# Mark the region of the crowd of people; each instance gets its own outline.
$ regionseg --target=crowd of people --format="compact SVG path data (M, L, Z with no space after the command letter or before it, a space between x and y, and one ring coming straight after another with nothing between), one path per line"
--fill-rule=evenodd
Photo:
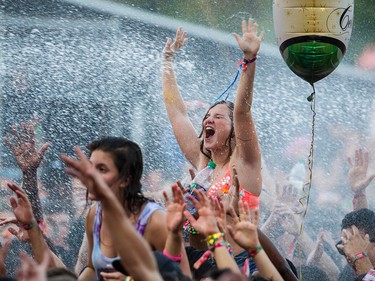
M61 160L65 165L65 172L72 177L71 187L61 186L61 193L71 195L75 206L69 213L48 201L48 195L42 193L37 171L50 144L44 144L38 149L35 141L33 120L14 126L4 140L12 152L23 175L22 187L12 182L6 183L9 193L4 192L2 197L9 197L11 210L1 210L0 225L8 227L3 233L0 255L0 280L80 280L84 281L97 280L281 280L375 280L375 213L368 208L366 190L375 176L368 173L369 154L360 149L356 150L354 157L349 159L349 183L353 198L353 210L342 218L340 241L336 242L326 230L316 231L316 239L302 228L304 218L301 214L301 189L293 182L275 187L275 193L263 194L264 181L268 175L263 167L261 150L252 114L253 92L257 56L263 36L252 19L242 22L242 35L233 34L244 57L239 63L240 74L235 102L221 99L210 106L201 123L201 132L197 134L178 86L174 71L174 57L187 41L186 32L179 28L174 39L169 38L162 53L162 84L165 107L178 145L192 168L190 184L185 185L178 181L163 189L159 195L143 191L143 157L140 145L123 137L105 136L88 144L88 155L79 147L75 148L75 157L61 155ZM154 183L163 184L159 177Z

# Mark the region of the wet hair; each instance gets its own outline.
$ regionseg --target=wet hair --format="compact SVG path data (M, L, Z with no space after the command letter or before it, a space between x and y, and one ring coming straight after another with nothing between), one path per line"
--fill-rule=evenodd
M142 188L141 179L143 171L143 156L140 147L135 143L125 138L119 137L104 137L89 144L88 147L90 151L90 157L94 150L100 150L110 154L119 172L121 178L129 181L128 187L124 188L121 200L123 205L126 205L127 209L132 213L135 214L139 212L143 204L149 200L143 195L141 188Z
M345 229L349 228L353 225L354 225L360 230L366 231L364 232L369 235L370 242L371 242L375 243L375 213L367 208L363 208L346 214L342 221L341 225L341 229Z
M230 133L226 141L229 147L229 151L228 158L230 157L233 151L232 146L232 138L234 135L233 110L234 112L234 103L229 101L222 100L215 103L208 109L202 122L202 129L199 135L199 138L202 138L201 141L200 146L200 150L207 158L211 159L211 152L207 150L204 149L204 140L202 137L204 132L204 129L203 124L207 117L208 112L213 108L218 105L222 104L226 105L230 112L229 115L231 122L231 128Z

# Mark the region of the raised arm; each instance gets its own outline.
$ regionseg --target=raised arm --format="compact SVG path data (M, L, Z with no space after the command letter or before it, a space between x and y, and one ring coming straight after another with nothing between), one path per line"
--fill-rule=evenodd
M220 232L216 217L215 216L215 203L213 198L208 199L201 189L193 191L198 200L190 195L189 198L193 203L199 215L198 219L195 219L194 216L187 211L184 211L185 217L189 220L191 224L199 233L203 234L206 238L205 240L211 252L206 252L203 256L212 254L215 260L218 269L223 269L228 268L236 273L241 273L235 261L229 252L228 245L224 238L224 234ZM194 268L199 268L202 260L202 257L194 264Z
M166 223L168 231L168 234L163 251L163 254L180 264L180 267L184 274L191 277L191 273L188 261L183 243L182 233L182 229L184 221L184 217L183 213L186 207L186 203L184 199L182 191L176 182L171 188L172 189L173 203L169 198L165 190L163 193L167 208Z
M169 119L173 129L174 134L181 149L188 161L196 168L198 168L200 157L200 141L194 128L194 127L189 118L187 109L178 87L174 71L173 60L177 50L181 48L186 42L186 34L180 26L177 30L173 43L171 38L168 38L162 55L162 84L164 100Z
M35 218L39 223L43 218L43 214L37 186L37 170L43 158L45 152L48 148L49 144L45 143L40 149L39 151L36 150L34 132L34 125L32 121L26 123L22 121L19 132L16 126L13 126L9 136L4 138L5 142L11 150L23 174L23 187L30 201Z
M257 227L259 215L259 212L256 208L251 214L247 204L240 201L239 204L239 216L237 216L232 206L230 210L235 224L233 227L228 225L228 230L235 242L248 252L254 261L261 277L271 280L278 281L282 281L284 280L274 265L270 260L268 256L264 250L259 240L258 235Z
M247 22L242 20L242 38L237 33L233 33L241 50L243 51L244 57L242 64L242 68L234 110L234 126L236 141L236 147L234 157L239 179L242 187L255 195L259 195L261 191L262 180L261 179L261 154L255 125L253 119L251 110L253 98L253 88L256 65L256 57L260 47L260 43L263 37L263 33L257 35L257 26L250 18Z
M362 149L355 150L355 156L353 160L349 156L348 161L349 166L348 175L348 179L351 190L353 194L353 211L363 208L368 208L368 203L366 193L366 189L371 182L375 177L375 173L367 175L369 160L369 156L368 152L363 153Z
M28 232L29 240L35 260L39 263L43 262L43 258L46 251L49 251L52 256L54 256L48 247L32 211L31 204L27 197L25 193L21 188L14 184L8 183L8 187L16 194L16 198L10 198L10 203L12 207L15 216L20 226L24 228ZM51 266L56 266L56 261L53 265L52 263ZM61 266L63 264L60 262L57 263ZM56 259L57 262L57 256Z

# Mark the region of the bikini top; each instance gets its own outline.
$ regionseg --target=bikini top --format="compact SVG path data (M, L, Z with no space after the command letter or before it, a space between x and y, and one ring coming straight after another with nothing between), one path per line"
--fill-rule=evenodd
M224 196L228 193L230 188L232 184L232 180L230 172L229 165L226 170L226 172L223 178L216 183L214 184L208 189L207 194L208 197L216 197L218 196L218 192L221 191ZM250 209L255 209L259 208L259 196L257 196L248 191L241 187L239 189L239 194L240 200L244 201L242 202L247 202Z

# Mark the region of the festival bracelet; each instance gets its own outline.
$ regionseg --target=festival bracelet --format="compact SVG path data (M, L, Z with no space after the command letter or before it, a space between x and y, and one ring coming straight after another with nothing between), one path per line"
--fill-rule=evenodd
M261 245L260 244L257 248L249 252L249 256L253 258L263 249Z
M204 240L206 242L211 246L213 246L217 240L224 238L224 233L218 232L219 233L215 233L206 237Z
M368 256L367 252L360 252L356 254L355 254L353 258L352 257L352 262L354 263L358 260L364 258Z
M29 230L35 227L36 226L38 226L38 223L35 221L33 221L29 223L26 223L22 225L25 230Z
M174 256L168 253L166 249L163 250L163 255L164 255L172 260L176 262L181 262L182 258L182 254L180 252L180 255L176 256Z
M254 59L245 59L245 58L241 60L238 62L238 66L241 67L242 71L246 71L247 69L247 64L252 63L256 61L257 57L252 58Z

